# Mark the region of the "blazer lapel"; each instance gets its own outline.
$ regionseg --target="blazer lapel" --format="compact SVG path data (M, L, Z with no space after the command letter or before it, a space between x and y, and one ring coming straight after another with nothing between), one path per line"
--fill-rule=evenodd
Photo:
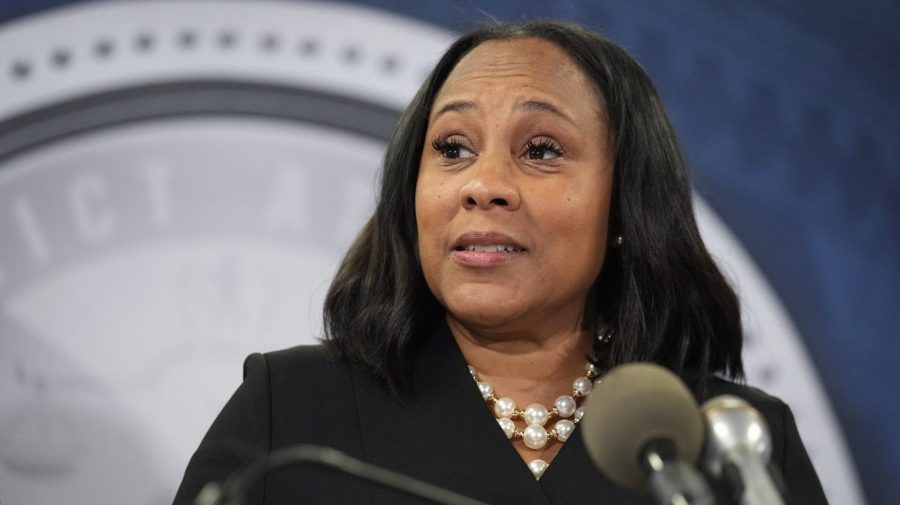
M552 461L539 481L551 504L604 504L627 505L650 505L654 503L649 495L633 493L618 487L610 481L594 466L584 446L580 424Z
M412 374L412 392L400 401L383 386L358 372L354 372L361 433L366 459L373 463L480 500L490 504L547 505L551 503L540 486L504 435L486 406L446 325L441 322L418 350ZM421 500L372 486L373 503L386 504L421 503Z

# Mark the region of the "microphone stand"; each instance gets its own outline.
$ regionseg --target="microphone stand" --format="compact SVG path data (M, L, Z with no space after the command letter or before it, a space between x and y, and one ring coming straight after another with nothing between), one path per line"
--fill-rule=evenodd
M208 482L195 499L195 505L243 505L250 486L272 470L295 465L312 465L325 467L416 496L442 505L488 505L482 502L402 474L388 470L354 458L332 448L310 445L300 445L274 451L265 457L257 460L243 470L231 476L224 483Z
M643 464L649 475L649 484L658 504L665 505L715 505L715 499L703 477L698 470L677 456L677 450L675 446L670 440L662 439L656 439L647 444L643 452Z

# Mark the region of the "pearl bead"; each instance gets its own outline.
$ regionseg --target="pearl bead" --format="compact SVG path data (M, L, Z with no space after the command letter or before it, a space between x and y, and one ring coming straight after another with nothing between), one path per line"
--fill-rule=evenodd
M548 466L549 464L544 461L539 459L535 459L528 463L528 466L531 471L536 479L540 478Z
M523 431L523 440L526 446L532 449L540 449L546 446L549 436L546 430L542 426L536 425L530 425Z
M560 417L568 418L573 415L577 406L576 402L571 395L562 395L555 400L554 405L558 412Z
M567 419L563 419L556 422L554 428L556 431L558 440L562 442L568 441L567 440L574 430L575 424L571 421Z
M575 424L581 420L584 414L584 407L578 407L578 400L589 395L594 387L600 384L599 368L589 362L585 368L587 375L574 380L572 394L559 396L555 401L552 410L539 403L530 404L524 411L519 410L514 400L508 397L498 398L493 388L489 383L480 381L476 369L471 366L467 367L480 392L489 405L493 405L498 424L508 439L513 440L522 439L526 447L535 450L543 449L552 439L559 442L567 442L575 428ZM536 479L541 477L547 467L547 463L541 460L535 460L528 464ZM523 431L519 431L516 423L513 419L522 419L526 426ZM558 417L551 431L545 427L552 417Z
M527 406L523 414L523 419L527 425L538 425L542 426L546 424L549 419L549 413L546 407L537 403Z
M583 396L587 395L591 392L592 388L592 382L585 377L578 377L573 383L573 389Z
M515 423L511 419L507 418L501 418L497 420L499 425L508 439L512 438L513 434L515 430Z
M506 397L496 400L494 406L494 410L496 417L501 418L508 418L512 417L516 408L515 402L511 398Z

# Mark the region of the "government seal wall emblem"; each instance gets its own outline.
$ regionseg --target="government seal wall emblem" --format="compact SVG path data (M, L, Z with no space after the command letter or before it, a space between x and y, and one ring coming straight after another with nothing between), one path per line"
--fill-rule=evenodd
M446 31L372 9L317 3L153 1L78 4L5 25L0 31L0 407L0 499L5 503L169 504L191 451L240 379L240 363L247 353L312 342L321 334L320 305L337 262L372 210L375 181L383 150L397 118L453 35ZM831 410L788 317L750 259L724 225L698 200L703 231L744 297L749 324L747 361L750 379L792 403L821 477L835 503L860 503L840 494L856 482Z

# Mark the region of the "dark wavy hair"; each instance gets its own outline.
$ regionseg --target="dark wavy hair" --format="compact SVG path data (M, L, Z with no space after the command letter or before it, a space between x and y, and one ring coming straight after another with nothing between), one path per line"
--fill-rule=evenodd
M414 194L432 101L454 67L468 52L485 41L535 37L549 41L564 49L593 83L603 105L614 142L614 174L609 227L611 235L622 235L622 247L611 248L590 294L585 312L584 329L594 335L614 329L614 335L606 345L597 340L595 353L604 368L632 361L654 361L679 373L698 372L703 384L712 372L739 379L743 374L741 357L742 335L738 299L702 243L693 212L689 175L671 123L652 82L638 63L615 43L581 26L563 22L541 21L518 26L492 25L461 36L449 47L401 117L386 150L376 210L346 254L327 294L324 309L326 344L386 381L397 393L405 390L408 367L417 339L445 314L425 283L417 252L417 233Z

